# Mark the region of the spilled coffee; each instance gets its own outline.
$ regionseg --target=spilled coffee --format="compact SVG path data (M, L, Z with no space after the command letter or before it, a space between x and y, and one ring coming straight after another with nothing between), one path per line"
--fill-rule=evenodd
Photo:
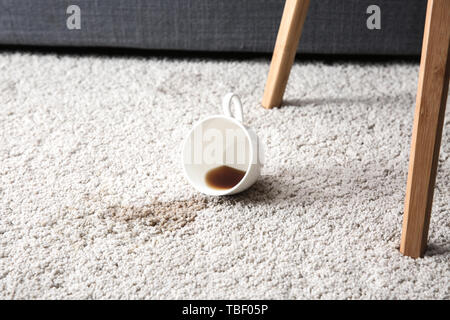
M212 188L222 190L226 189L230 189L237 185L242 179L245 175L245 172L228 166L224 165L213 169L207 172L205 179L208 186Z

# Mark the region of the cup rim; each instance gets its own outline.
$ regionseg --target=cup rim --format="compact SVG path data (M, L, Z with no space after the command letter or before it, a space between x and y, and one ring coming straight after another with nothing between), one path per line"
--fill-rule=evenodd
M219 196L223 195L227 195L233 192L241 186L248 176L254 159L254 152L253 148L252 141L249 131L241 122L234 118L224 115L213 115L202 119L196 122L190 130L186 136L182 145L181 156L181 162L183 170L184 176L193 187L198 191L208 195ZM235 124L244 132L249 143L250 149L250 160L245 173L244 177L233 187L229 189L220 190L207 187L203 190L197 187L197 184L192 181L188 175L184 161L184 154L186 145L189 138L197 127L206 121L220 118L218 119L224 119L230 121Z

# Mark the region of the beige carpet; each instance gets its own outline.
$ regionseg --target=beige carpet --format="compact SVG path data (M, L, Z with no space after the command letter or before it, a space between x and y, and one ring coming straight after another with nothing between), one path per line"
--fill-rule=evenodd
M450 298L450 108L447 109L429 239L429 249L425 258L414 260L403 256L398 252L418 69L418 64L402 63L389 64L298 62L294 66L285 98L287 106L269 111L259 106L269 63L267 59L237 61L169 58L63 56L5 52L0 58L0 298L190 298L381 299ZM245 122L255 130L266 145L266 163L262 177L252 189L234 197L212 198L197 194L183 178L179 155L182 138L196 120L219 112L222 95L230 90L242 95Z

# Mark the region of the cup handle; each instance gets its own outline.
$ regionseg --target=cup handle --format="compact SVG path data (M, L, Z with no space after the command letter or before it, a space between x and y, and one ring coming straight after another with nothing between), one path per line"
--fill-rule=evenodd
M226 116L234 118L241 122L243 122L243 115L242 104L240 100L239 96L233 93L229 93L224 96L222 104L223 107L223 111ZM231 104L232 102L235 108L235 114L232 114L231 109Z

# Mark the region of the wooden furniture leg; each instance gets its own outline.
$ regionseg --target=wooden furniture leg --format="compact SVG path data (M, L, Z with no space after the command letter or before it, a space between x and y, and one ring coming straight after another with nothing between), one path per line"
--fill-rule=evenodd
M270 69L263 96L262 105L266 108L270 108L280 105L285 90L289 75L295 56L309 4L309 0L286 0L282 18L279 29L272 59Z
M428 3L424 34L414 121L406 195L400 251L405 255L416 258L423 256L426 249L433 196L445 111L448 91L449 78L450 0L429 0Z

